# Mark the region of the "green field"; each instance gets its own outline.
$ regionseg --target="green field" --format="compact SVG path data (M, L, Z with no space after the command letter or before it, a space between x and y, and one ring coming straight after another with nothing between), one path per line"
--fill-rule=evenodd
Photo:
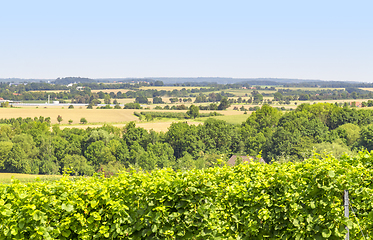
M56 180L61 178L63 176L59 175L39 175L29 174L11 173L0 173L0 183L10 183L14 180L16 179L20 181L21 182L32 182L42 180L40 181Z

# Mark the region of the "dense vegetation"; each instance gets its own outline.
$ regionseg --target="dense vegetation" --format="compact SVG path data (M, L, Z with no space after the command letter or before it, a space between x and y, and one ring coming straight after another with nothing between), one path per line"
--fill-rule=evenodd
M312 155L312 151L332 151L338 158L343 152L352 153L361 148L373 149L373 111L320 103L311 105L307 104L299 105L294 111L283 113L275 108L265 105L249 116L245 122L240 125L233 125L221 120L210 118L200 125L190 125L185 122L172 123L166 133L149 132L141 127L136 127L134 122L129 123L122 129L106 125L99 128L76 129L76 128L60 130L58 125L54 125L51 131L49 118L22 119L0 120L7 125L0 125L0 171L7 172L53 174L61 173L66 168L74 168L76 175L90 175L95 172L104 170L108 173L114 173L119 169L126 168L131 166L148 170L167 167L178 169L205 168L213 165L217 158L222 158L226 161L232 154L255 156L261 152L266 162L286 161L298 161ZM189 110L189 116L197 117L199 113Z
M0 239L343 239L346 233L345 225L349 226L351 239L362 239L361 232L368 236L373 234L373 208L371 202L373 191L373 156L367 152L360 152L356 158L344 156L339 160L329 156L315 156L302 162L281 164L275 163L270 165L257 163L239 165L235 167L215 167L203 170L177 171L170 169L157 170L150 173L141 171L123 172L115 177L109 178L97 177L73 179L66 177L54 182L38 182L27 184L21 184L16 181L9 185L0 185ZM346 189L350 190L350 198L354 212L349 219L344 217L343 202L343 191Z

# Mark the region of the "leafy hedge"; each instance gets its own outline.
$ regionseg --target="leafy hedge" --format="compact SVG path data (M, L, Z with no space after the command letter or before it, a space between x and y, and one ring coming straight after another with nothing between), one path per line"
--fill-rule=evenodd
M139 112L134 112L134 115L140 117L138 116L144 115L144 116L148 114L152 116L152 118L172 118L183 119L187 119L192 118L185 112L152 112L148 111L150 112L143 112L137 113ZM218 116L222 116L224 115L216 112L211 112L209 113L203 113L199 114L199 117L205 117Z
M300 163L273 164L269 165L257 163L239 165L235 167L216 167L208 169L177 172L167 169L158 170L150 173L133 171L124 173L112 178L95 177L71 179L66 177L54 182L37 182L29 184L22 184L15 182L9 185L0 185L0 239L195 239L344 239L346 223L351 229L351 239L361 238L357 224L357 219L351 214L349 221L343 217L343 190L348 189L363 233L369 235L373 234L373 193L372 172L373 153L361 152L357 158L344 157L341 161L331 157L315 157Z

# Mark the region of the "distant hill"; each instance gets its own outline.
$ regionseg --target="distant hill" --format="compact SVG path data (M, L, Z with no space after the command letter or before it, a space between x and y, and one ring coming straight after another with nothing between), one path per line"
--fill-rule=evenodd
M33 82L50 82L56 80L54 79L30 79L14 78L0 78L0 82L6 83L10 82L8 83L16 83Z
M157 81L162 81L166 85L183 84L191 86L198 85L198 86L209 85L216 83L219 84L232 84L236 83L241 84L272 86L280 85L286 87L366 87L371 87L373 84L371 83L352 81L329 81L305 79L277 78L237 78L215 77L165 77L143 78L99 78L95 79L78 77L64 77L66 78L48 79L32 79L10 78L0 78L0 82L7 83L7 82L14 83L41 82L48 82L60 85L67 85L71 83L118 83L145 82L154 83Z
M186 78L171 78L162 77L158 78L153 78L151 79L158 80L165 82L163 84L185 83L201 82L212 83L224 84L241 83L248 83L252 85L281 85L285 83L290 83L309 82L322 81L320 80L308 80L298 79L276 78L231 78L209 77Z

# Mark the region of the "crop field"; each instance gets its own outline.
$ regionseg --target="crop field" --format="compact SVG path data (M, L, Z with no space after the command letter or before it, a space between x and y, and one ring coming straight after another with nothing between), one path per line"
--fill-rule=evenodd
M373 88L360 88L358 89L369 91L373 91Z

